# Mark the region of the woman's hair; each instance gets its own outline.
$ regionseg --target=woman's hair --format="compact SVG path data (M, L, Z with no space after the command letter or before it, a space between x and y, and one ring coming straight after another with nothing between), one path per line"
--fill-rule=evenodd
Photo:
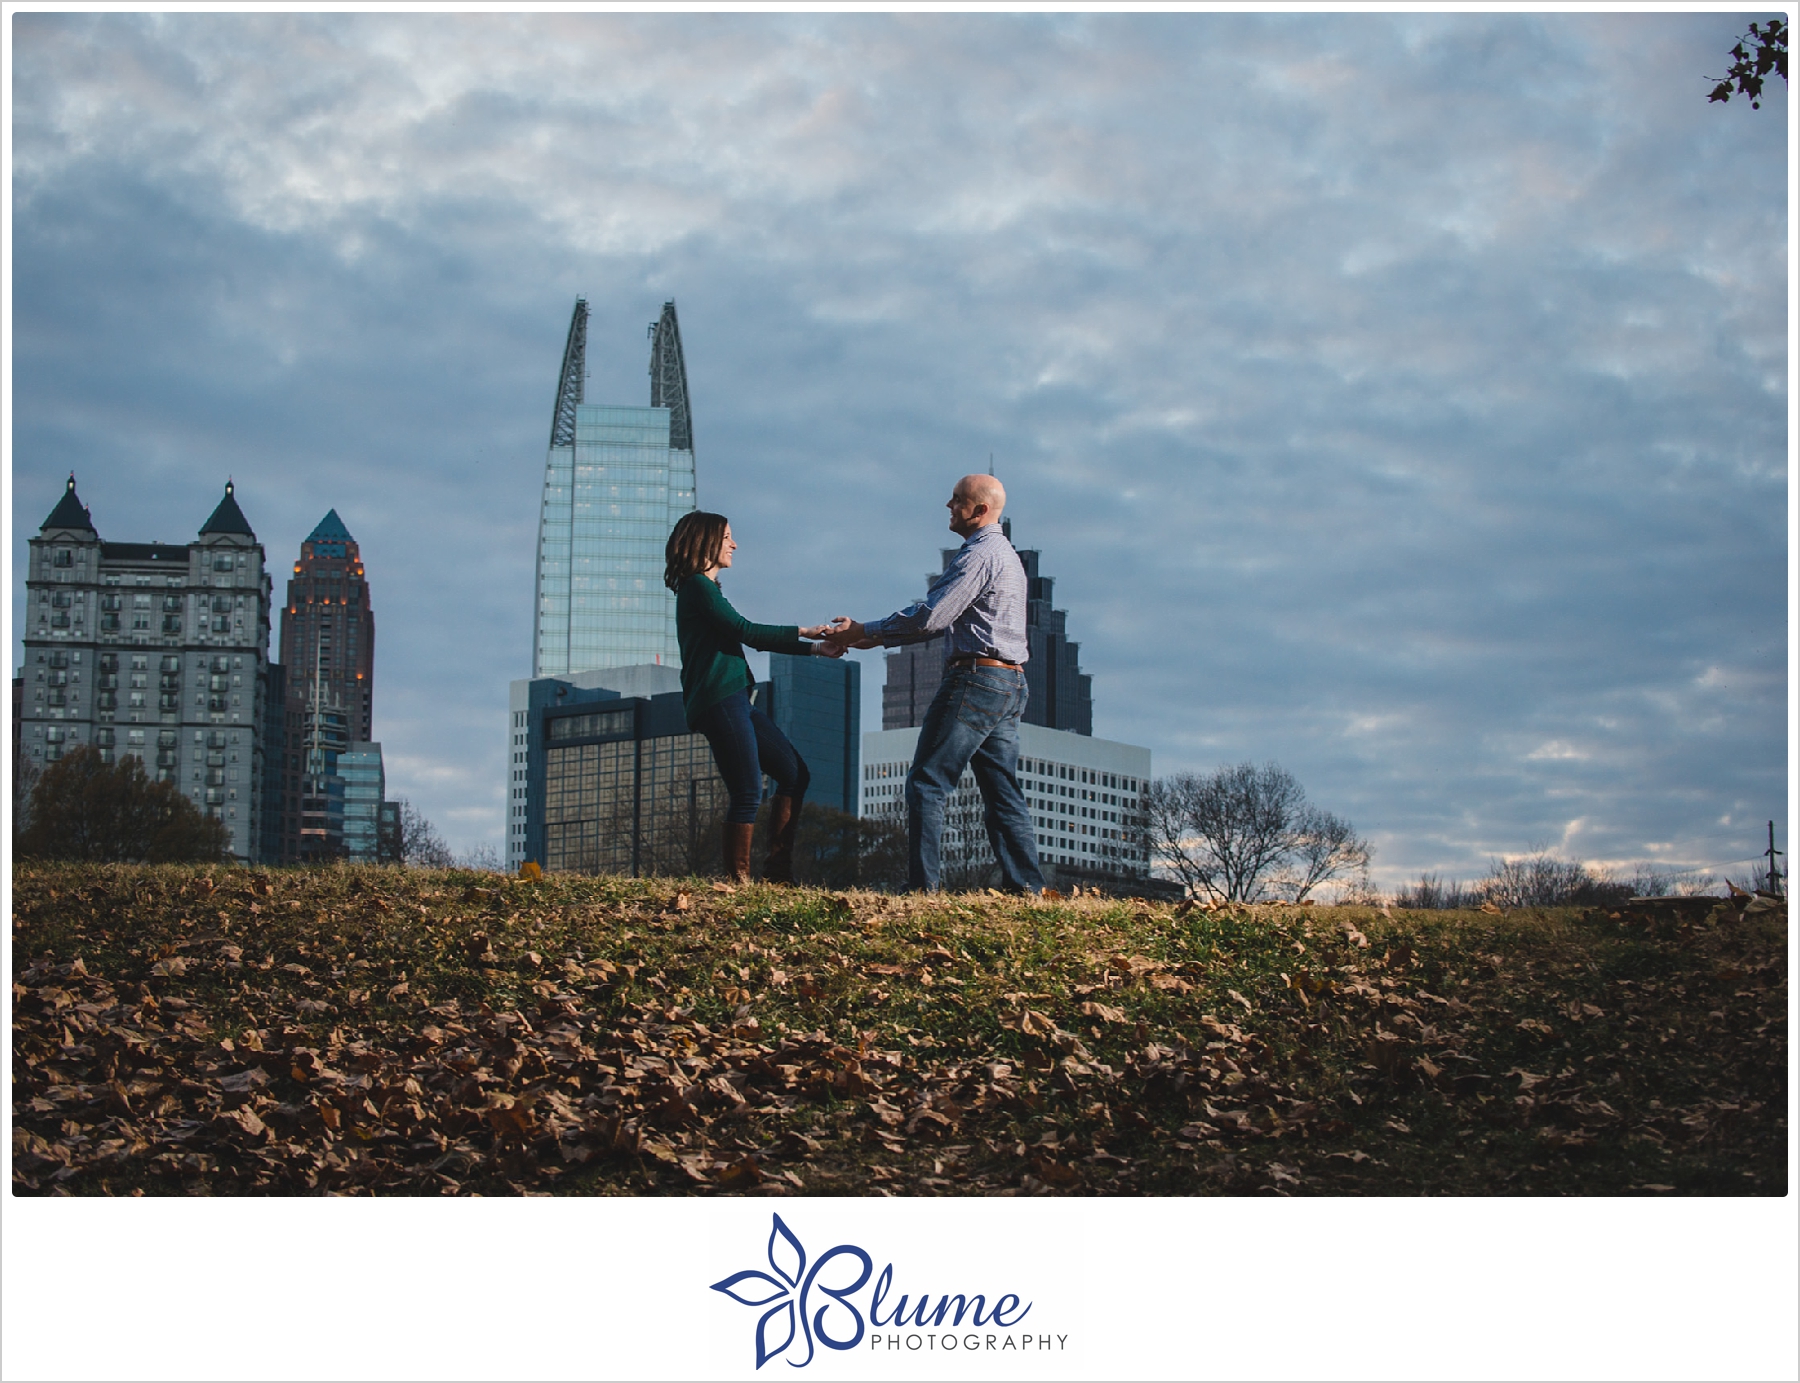
M666 544L665 583L670 590L675 591L684 579L714 564L719 556L728 522L726 516L694 510L683 516L676 524Z

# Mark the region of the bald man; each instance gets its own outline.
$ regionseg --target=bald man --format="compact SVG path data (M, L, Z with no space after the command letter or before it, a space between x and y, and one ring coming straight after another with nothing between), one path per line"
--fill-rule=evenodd
M1018 725L1028 697L1025 677L1027 581L1024 568L999 524L1006 501L1003 485L991 475L966 475L956 483L948 503L951 529L965 541L923 600L883 619L863 624L842 616L833 622L827 640L847 647L893 646L922 641L947 631L945 671L939 689L924 718L907 782L909 887L934 892L940 887L943 807L966 769L972 769L985 805L984 825L1007 889L1032 895L1044 890L1033 824L1017 778Z

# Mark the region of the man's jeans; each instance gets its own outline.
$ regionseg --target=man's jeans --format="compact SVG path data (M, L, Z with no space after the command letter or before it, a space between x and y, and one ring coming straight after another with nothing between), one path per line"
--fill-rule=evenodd
M966 768L971 768L983 799L986 833L1008 890L1035 894L1045 887L1037 855L1034 827L1017 778L1018 726L1028 695L1024 673L1002 667L948 667L920 728L914 761L906 783L909 858L908 878L911 889L936 891L939 887L944 806Z

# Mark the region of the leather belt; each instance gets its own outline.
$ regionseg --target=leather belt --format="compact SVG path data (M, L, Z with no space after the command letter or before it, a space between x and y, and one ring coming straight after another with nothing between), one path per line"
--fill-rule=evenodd
M998 659L974 655L960 655L947 660L950 666L969 666L998 667L1016 671L1022 671L1022 665Z

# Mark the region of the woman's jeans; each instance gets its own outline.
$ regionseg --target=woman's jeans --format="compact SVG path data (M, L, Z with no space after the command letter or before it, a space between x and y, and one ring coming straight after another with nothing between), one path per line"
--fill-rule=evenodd
M1028 695L1024 673L1004 667L946 667L943 679L920 727L914 761L906 782L910 889L936 891L940 885L944 806L966 768L971 768L983 799L985 830L1007 890L1036 894L1044 889L1033 824L1017 779L1018 726Z
M706 737L730 797L726 821L735 824L754 824L762 797L762 778L765 773L776 782L775 795L791 797L797 815L810 780L809 770L791 743L762 709L751 705L747 693L740 691L704 711L691 728Z

